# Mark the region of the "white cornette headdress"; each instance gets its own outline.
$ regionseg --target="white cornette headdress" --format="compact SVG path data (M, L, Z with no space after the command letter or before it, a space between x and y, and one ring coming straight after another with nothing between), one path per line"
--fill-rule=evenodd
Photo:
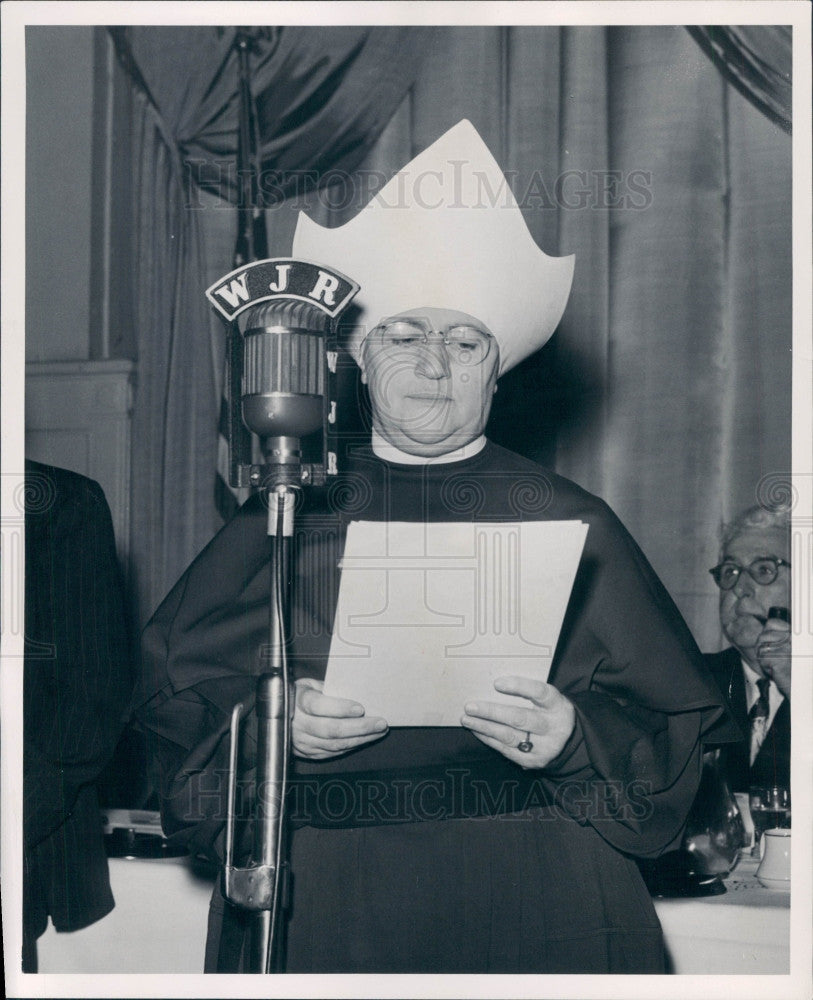
M571 288L575 257L548 257L535 243L500 167L471 123L463 119L393 177L357 216L341 227L327 230L300 212L293 244L293 256L340 269L362 286L354 302L361 310L359 325L347 346L357 361L362 339L385 317L424 306L461 310L483 321L499 342L501 375L547 342L562 316Z

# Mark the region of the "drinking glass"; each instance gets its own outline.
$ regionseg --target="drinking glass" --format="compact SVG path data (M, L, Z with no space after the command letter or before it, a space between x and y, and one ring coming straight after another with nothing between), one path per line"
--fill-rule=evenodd
M779 786L752 786L749 790L749 805L754 826L754 846L751 854L760 858L762 835L766 829L781 828L789 828L791 813L789 789Z

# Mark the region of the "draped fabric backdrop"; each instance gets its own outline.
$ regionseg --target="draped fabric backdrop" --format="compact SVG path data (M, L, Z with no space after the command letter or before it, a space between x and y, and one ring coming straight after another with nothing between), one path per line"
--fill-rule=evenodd
M138 362L138 384L133 417L133 473L131 547L137 616L143 624L179 575L220 526L214 498L217 422L224 342L204 296L205 287L230 268L236 232L235 212L227 199L237 192L238 63L233 30L208 27L136 27L111 30L120 60L131 77L133 233L118 233L113 258L132 275ZM262 32L257 41L253 80L265 135L263 153L270 170L290 172L295 180L303 170L349 169L359 162L393 114L418 68L425 31L396 28L336 28L328 32L304 28Z
M283 29L256 61L255 90L263 124L270 253L289 254L297 210L302 206L321 223L338 224L355 214L378 186L461 117L472 120L506 171L533 235L548 254L577 254L573 294L558 331L548 346L500 381L489 433L500 442L547 464L607 499L635 536L681 608L703 649L720 648L715 588L706 571L716 560L719 525L748 504L780 497L790 472L791 340L791 144L781 124L764 114L744 83L735 90L686 30L678 27L447 27L430 29ZM228 76L227 37L211 29L144 29L128 29L133 51L175 144L176 154L143 98L137 195L141 213L138 258L140 357L134 457L134 550L141 579L142 615L148 614L216 527L212 480L223 331L204 308L203 289L230 268L235 229L228 176L216 165L231 153L233 109L213 113L209 86L219 65L218 88ZM295 193L272 171L313 169L338 181L326 190ZM377 58L361 68L362 87L347 84L366 44ZM191 50L190 31L208 32L211 59ZM366 109L350 139L344 121L361 99ZM775 42L774 29L749 28L748 43Z

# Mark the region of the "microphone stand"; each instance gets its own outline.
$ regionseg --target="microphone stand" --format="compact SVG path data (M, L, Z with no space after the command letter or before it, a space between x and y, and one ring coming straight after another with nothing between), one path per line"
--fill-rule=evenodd
M234 868L234 822L239 730L244 705L236 704L232 714L225 857L222 891L228 901L251 912L248 954L244 959L248 972L268 974L280 967L282 959L280 923L288 882L285 846L285 801L290 753L290 684L287 659L291 577L291 546L296 485L301 480L297 438L271 438L264 442L276 459L264 484L268 499L268 532L271 546L270 573L268 669L258 678L255 701L257 722L256 800L252 852L246 868ZM238 138L238 165L243 184L238 215L238 235L234 258L235 267L267 255L265 219L257 204L257 127L250 85L250 55L256 43L255 29L239 28L235 37L240 79L240 104ZM239 483L241 465L251 452L247 439L239 437L237 407L240 394L240 358L243 346L236 328L229 344L230 419L230 478Z
M296 497L292 487L280 485L269 496L269 517L268 530L271 540L269 626L270 645L268 671L259 678L256 696L256 709L258 729L257 804L257 820L254 824L254 856L261 866L268 866L273 878L270 910L263 911L253 923L250 945L250 967L266 973L273 971L275 961L281 951L280 915L286 895L288 868L285 859L285 801L290 753L291 692L286 645L290 632L289 626L293 511Z
M248 952L244 959L248 972L268 974L280 970L282 955L282 913L288 893L288 866L286 858L285 802L291 744L292 694L288 668L287 647L289 634L292 546L296 495L291 473L300 471L297 466L280 465L280 482L268 488L268 532L271 544L269 618L268 668L258 679L256 691L257 749L255 808L252 851L247 866L239 868L234 866L234 804L237 761L238 732L243 710L243 704L236 705L232 713L229 782L229 806L226 831L226 857L223 872L223 893L230 902L251 912ZM297 439L281 438L278 453L288 455L298 453L289 444Z
M290 258L272 258L238 267L206 290L207 299L229 324L227 351L229 482L234 487L257 487L267 491L270 562L269 643L262 651L267 665L256 686L257 748L256 789L251 852L245 866L235 867L236 790L239 759L239 731L245 707L241 702L232 710L222 895L233 905L249 913L250 931L243 956L243 971L266 974L283 966L282 917L288 893L285 805L291 746L292 693L288 664L295 503L298 493L306 485L322 486L337 473L336 437L337 317L359 290L359 286L332 268ZM302 461L301 439L321 429L321 459ZM259 318L255 315L246 323L257 323L242 332L236 318L244 311L267 302ZM252 432L261 440L265 464L253 463Z

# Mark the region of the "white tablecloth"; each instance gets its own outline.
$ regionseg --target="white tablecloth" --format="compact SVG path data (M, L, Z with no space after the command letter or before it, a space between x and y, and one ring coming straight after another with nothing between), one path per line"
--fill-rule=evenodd
M186 859L110 859L110 871L116 907L108 917L79 932L57 934L51 926L38 942L39 970L43 973L202 973L208 904L212 888L212 878L196 877ZM789 970L789 893L762 888L754 876L757 862L745 857L727 882L727 894L699 899L655 900L655 906L664 931L675 974L753 973L787 974Z
M745 857L725 882L727 891L724 895L691 899L655 899L655 907L663 929L674 972L678 974L789 974L790 892L766 889L755 878L758 860Z
M196 877L187 859L115 859L109 861L112 891L115 901L114 910L102 920L82 930L69 933L56 933L51 924L38 942L38 972L46 973L203 973L209 899L212 891L213 879Z

